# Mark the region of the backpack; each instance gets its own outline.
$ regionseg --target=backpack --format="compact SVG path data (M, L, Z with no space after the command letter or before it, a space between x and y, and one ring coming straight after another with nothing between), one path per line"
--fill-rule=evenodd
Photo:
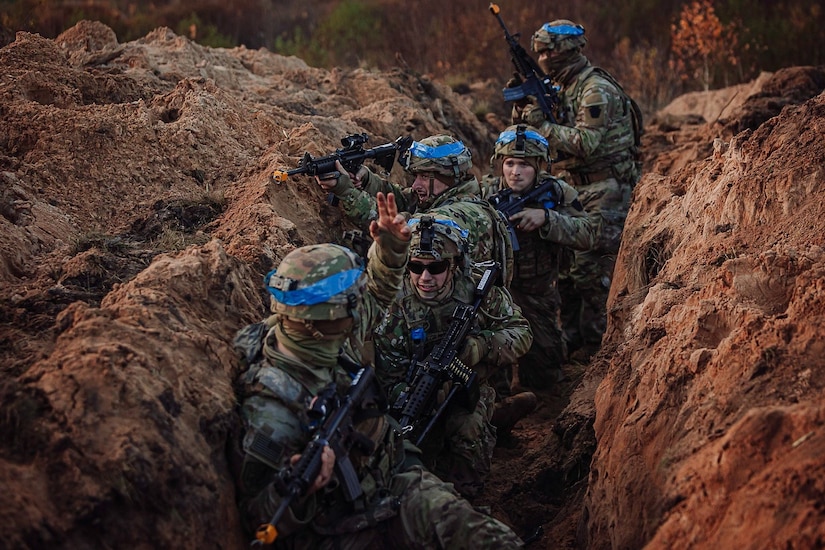
M613 84L628 101L631 109L631 114L634 136L634 142L636 150L634 153L638 156L641 143L641 137L644 132L644 125L642 112L637 102L627 94L619 82L607 71L600 67L592 66L584 70L584 75L577 82L582 83L594 72L601 76ZM578 94L578 90L576 90L576 95Z
M514 252L509 229L506 221L500 216L498 211L486 200L482 199L473 199L468 202L471 202L482 205L485 210L493 222L494 242L493 259L500 265L501 271L501 275L498 284L506 288L509 288L514 272ZM483 274L485 266L478 266Z

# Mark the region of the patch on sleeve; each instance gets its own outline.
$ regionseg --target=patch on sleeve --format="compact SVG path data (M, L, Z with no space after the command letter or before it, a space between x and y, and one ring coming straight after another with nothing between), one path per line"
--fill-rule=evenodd
M601 105L593 105L586 108L586 112L585 123L592 126L599 125L602 121L604 110Z

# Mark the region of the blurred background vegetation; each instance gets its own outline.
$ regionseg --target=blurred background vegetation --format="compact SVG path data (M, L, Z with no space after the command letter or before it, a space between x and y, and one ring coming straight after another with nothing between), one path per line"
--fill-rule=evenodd
M23 30L53 38L82 19L99 20L114 29L121 43L136 39L163 25L206 46L261 48L304 59L310 65L329 68L335 66L386 69L402 65L420 73L429 74L457 88L476 81L490 80L503 84L511 75L512 69L501 27L490 12L487 0L128 0L0 0L0 22L4 37L1 46L14 39L14 31ZM825 64L825 7L817 0L765 0L627 0L607 3L602 0L501 1L501 14L511 33L521 33L521 44L529 50L530 35L544 22L564 17L584 25L589 42L585 52L593 62L611 71L649 113L686 91L723 87L752 80L761 71L774 71L782 67Z

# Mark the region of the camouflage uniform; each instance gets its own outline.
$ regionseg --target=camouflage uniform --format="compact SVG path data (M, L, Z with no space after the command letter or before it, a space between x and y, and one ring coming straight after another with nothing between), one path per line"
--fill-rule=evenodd
M533 50L540 53L545 50L555 51L559 57L539 61L540 65L560 88L560 105L555 115L558 125L548 121L537 105L532 104L524 108L514 107L514 121L523 121L536 127L548 140L550 147L558 156L552 167L552 173L564 179L578 190L580 199L588 213L598 213L602 219L596 246L590 250L576 253L569 272L561 275L565 328L576 345L599 344L606 324L605 305L624 223L629 207L633 188L641 175L638 146L638 138L641 132L641 116L637 106L612 76L601 68L594 67L581 52L586 41L582 27L564 19L546 24L533 35Z
M469 411L458 405L452 406L445 414L444 421L437 424L421 444L426 466L442 479L453 482L464 498L474 499L483 491L485 479L489 473L496 439L495 427L490 423L497 394L486 380L503 365L509 365L526 352L532 340L529 324L504 287L493 286L479 309L476 327L468 337L459 359L478 373L481 397L474 410ZM376 330L376 374L393 399L395 395L393 389L401 386L413 361L426 358L449 329L456 306L473 302L475 282L462 262L463 251L450 245L450 252L444 251L448 244L437 236L432 246L439 258L456 258L452 280L453 288L450 294L439 301L421 299L409 278L405 279L400 297L394 301ZM420 249L420 224L413 221L413 234L410 258L429 256ZM438 225L447 219L441 215L432 217Z
M568 356L560 318L560 296L558 286L560 262L567 249L584 251L592 247L598 226L594 218L586 214L573 187L543 171L538 171L542 166L539 160L546 164L547 152L546 142L540 142L540 136L531 133L532 127L514 126L504 131L497 142L494 160L514 157L530 159L537 170L535 182L522 195L548 180L555 181L554 190L524 207L545 210L545 223L536 230L526 232L515 228L519 249L515 253L514 275L510 287L511 294L530 323L534 338L529 351L518 361L518 372L521 383L532 388L547 388L561 377L561 366ZM508 187L502 177L486 177L482 188L483 196L488 199ZM518 127L529 135L534 135L537 140L526 139L520 150L514 148Z
M243 328L234 341L247 367L240 380L240 396L245 429L242 446L245 453L238 483L241 509L250 531L269 521L282 500L277 479L291 455L302 452L309 439L306 410L311 399L334 378L345 392L351 378L338 364L338 351L347 335L354 350L360 347L359 339L370 333L402 281L407 242L390 252L372 245L366 276L358 270L358 256L336 245L315 245L297 249L283 259L278 271L267 275L267 288L273 295L274 315L266 321ZM364 494L351 504L345 501L340 484L332 483L291 505L277 527L276 547L301 549L391 547L425 548L518 547L523 543L504 524L473 509L453 488L411 461L390 417L380 413L380 389L361 408L370 413L357 422L357 430L376 445L370 454L353 450L349 454ZM313 286L328 294L327 300L308 306L293 304L291 296ZM251 443L262 434L268 435L270 454L264 458ZM279 343L290 351L289 356L278 349ZM313 278L309 287L301 283Z
M355 188L347 174L342 174L331 192L338 198L346 216L363 228L377 216L375 198L376 192L394 193L399 211L407 212L410 216L428 213L453 219L469 232L468 240L474 263L480 264L491 261L499 262L503 270L503 279L509 282L512 266L512 248L506 234L506 228L488 203L480 199L481 191L479 182L469 171L472 166L470 151L466 148L452 167L445 168L429 159L420 159L415 156L415 152L406 154L406 169L411 173L434 171L453 178L453 185L448 189L422 204L410 188L398 186L368 171L363 181L362 189ZM449 136L434 136L421 141L426 146L461 144ZM456 154L445 158L456 158ZM456 170L452 175L450 169Z

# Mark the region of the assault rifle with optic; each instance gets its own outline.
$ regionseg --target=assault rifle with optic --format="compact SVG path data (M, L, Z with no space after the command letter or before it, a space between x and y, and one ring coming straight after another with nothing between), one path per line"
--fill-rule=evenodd
M557 92L550 79L542 70L536 62L519 43L519 34L511 35L508 30L500 15L500 7L492 2L489 7L492 14L496 17L504 32L510 51L511 59L517 74L522 80L521 84L513 87L507 87L503 89L504 101L518 101L531 96L535 98L540 108L550 122L555 123L554 109L560 102Z
M319 395L312 407L322 423L302 452L298 461L289 468L281 471L280 480L283 497L278 508L269 522L258 527L253 545L272 544L279 534L276 527L291 504L305 495L321 471L323 448L328 445L335 453L335 461L334 472L348 502L355 501L363 492L357 474L349 457L350 449L359 444L365 453L371 454L375 448L363 448L370 440L358 435L353 425L353 417L361 405L369 389L373 386L375 374L371 366L360 368L344 398L339 398L333 383Z
M319 176L323 179L337 178L340 174L336 169L335 163L339 160L347 172L356 173L366 160L371 160L386 171L390 171L397 154L401 154L409 148L413 140L411 136L400 137L393 142L384 144L369 149L363 148L369 139L366 133L348 135L341 139L342 147L325 156L314 158L309 152L305 153L297 168L286 171L276 169L269 178L274 182L280 184L286 182L289 177L299 175ZM333 195L328 199L331 204L337 204L337 199Z
M510 187L502 190L487 199L507 224L514 252L520 250L515 230L509 220L511 216L523 210L528 203L543 203L543 207L552 209L561 204L563 200L561 188L554 179L546 179L523 195L515 195Z

